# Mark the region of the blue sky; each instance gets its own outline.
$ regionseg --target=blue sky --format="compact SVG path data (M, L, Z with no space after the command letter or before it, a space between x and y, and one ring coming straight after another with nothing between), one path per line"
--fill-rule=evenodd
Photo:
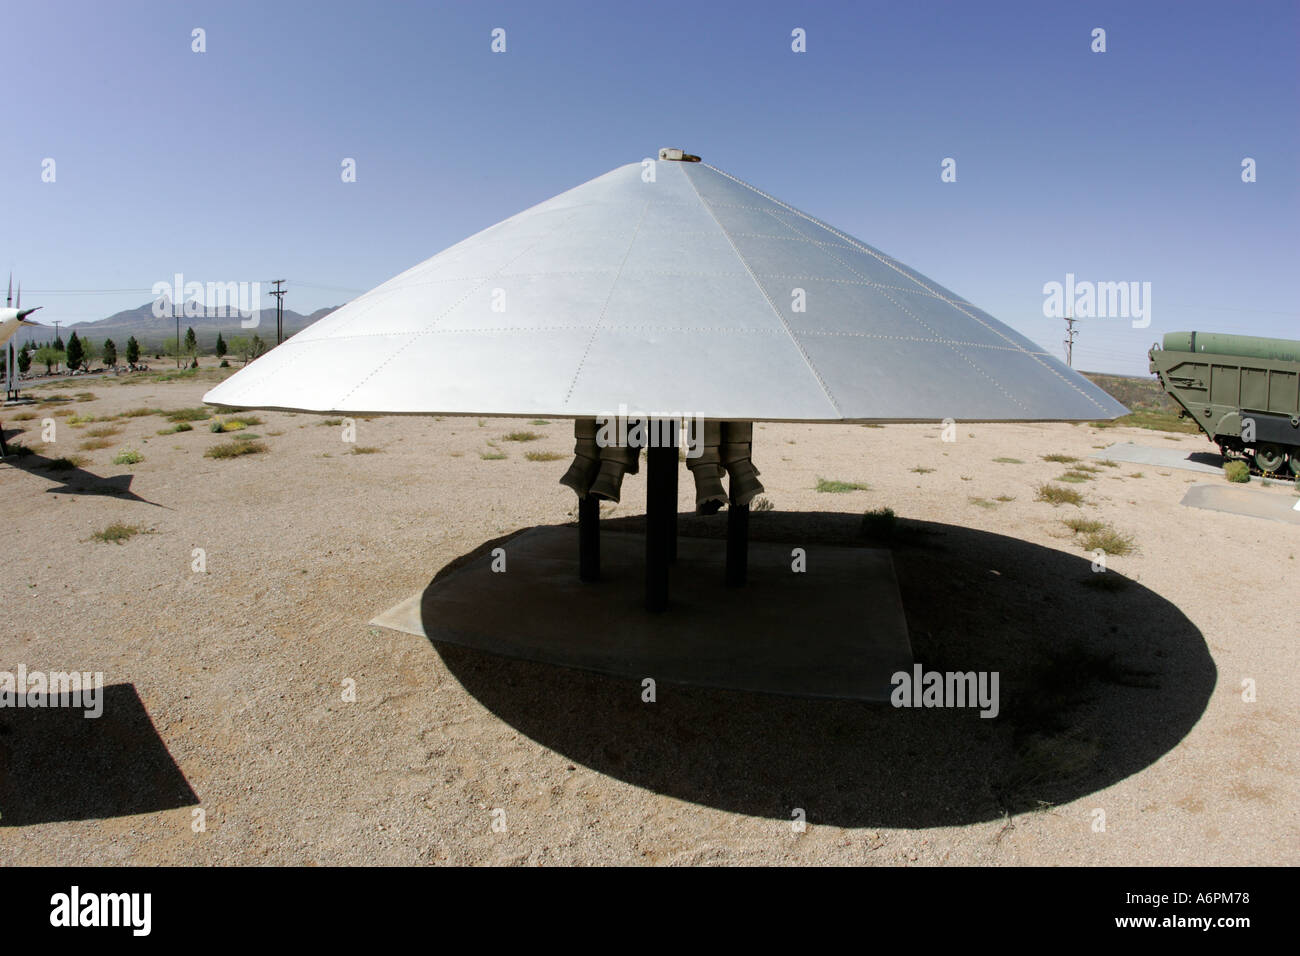
M1300 4L1291 3L948 4L638 3L67 3L51 0L6 7L5 148L0 152L1 270L12 268L45 321L97 319L148 300L151 286L180 272L197 281L289 280L285 305L301 313L340 303L504 217L666 145L676 145L895 256L1060 354L1064 322L1043 316L1043 285L1072 273L1080 280L1151 282L1151 327L1135 329L1127 318L1081 321L1075 367L1144 374L1146 348L1166 330L1199 329L1300 338L1300 308L1292 291L1299 253ZM491 53L491 30L506 29L507 52ZM940 162L956 159L957 182L940 182ZM340 181L344 157L357 160L357 182ZM807 53L791 52L791 30L806 30ZM1090 51L1095 27L1106 29L1106 53ZM1257 182L1240 179L1245 156L1257 161ZM206 53L190 51L195 27L206 30ZM45 158L55 159L56 182L40 181Z

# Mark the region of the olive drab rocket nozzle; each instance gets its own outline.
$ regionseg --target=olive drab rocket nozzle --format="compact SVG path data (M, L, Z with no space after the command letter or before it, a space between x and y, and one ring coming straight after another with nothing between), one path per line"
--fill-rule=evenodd
M625 473L637 474L639 465L639 449L634 447L611 445L601 447L597 441L598 429L595 418L578 418L574 424L575 444L573 461L560 482L574 491L581 500L589 495L615 502L620 501L621 485Z
M568 470L559 482L572 489L581 499L586 497L600 467L599 450L596 441L597 426L594 418L579 418L574 421L575 446L574 451L575 457Z
M701 451L697 457L687 457L687 466L694 478L696 487L696 509L698 514L715 514L727 501L727 494L721 480L724 472L721 462L720 448L721 442L721 423L715 420L704 420L702 434L694 437L699 442Z
M765 489L758 480L759 472L751 460L753 428L752 422L725 422L722 426L721 460L729 476L730 501L734 505L748 505L750 501Z
M626 473L637 473L640 450L634 447L610 445L600 448L600 468L588 492L590 495L617 503L620 499L622 479Z

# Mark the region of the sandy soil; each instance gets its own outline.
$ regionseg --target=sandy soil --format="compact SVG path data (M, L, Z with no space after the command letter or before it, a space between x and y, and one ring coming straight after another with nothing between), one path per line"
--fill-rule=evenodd
M753 517L754 537L859 542L862 512L888 505L903 519L892 544L917 659L937 669L998 668L1003 675L1003 715L987 722L968 711L898 711L887 706L663 687L654 706L640 703L638 683L484 655L367 625L370 618L423 587L448 563L522 527L571 521L574 497L558 484L571 444L569 422L385 418L357 422L358 454L319 416L256 412L267 453L217 461L202 452L223 439L206 428L163 436L160 415L115 419L107 448L80 450L95 422L69 425L65 411L106 418L130 409L196 406L211 382L142 383L85 382L34 390L33 396L96 397L2 414L7 434L36 453L0 466L0 575L8 592L0 618L0 669L102 671L111 693L98 722L60 711L0 710L0 864L361 863L1295 864L1300 861L1300 789L1297 785L1299 527L1180 507L1186 485L1214 477L1127 464L1094 466L1080 507L1035 501L1035 488L1066 470L1041 454L1087 455L1118 440L1212 450L1201 437L1082 425L960 425L955 443L941 442L938 427L759 425L755 456L775 511ZM1063 518L1093 517L1132 537L1137 552L1112 558L1101 576ZM606 515L633 523L644 502L644 471ZM121 545L91 538L116 521L147 529ZM815 491L817 478L869 483L871 490L834 494ZM41 419L59 412L55 442L41 443ZM135 466L110 464L125 445L144 454ZM83 467L53 472L48 461L83 454ZM527 444L502 439L516 429L543 435ZM562 453L558 461L526 461L526 451ZM206 572L193 571L195 548L206 552ZM493 832L493 810L504 810L505 832ZM807 814L803 833L791 824L795 807ZM508 457L484 461L492 441Z

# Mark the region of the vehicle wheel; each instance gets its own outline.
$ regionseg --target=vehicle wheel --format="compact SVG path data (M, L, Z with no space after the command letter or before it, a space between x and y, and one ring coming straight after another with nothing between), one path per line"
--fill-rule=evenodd
M1275 473L1283 467L1285 460L1284 453L1280 447L1270 444L1262 444L1257 446L1254 458L1257 466L1264 473Z
M1293 474L1300 476L1300 446L1295 446L1290 449L1290 459L1289 466Z

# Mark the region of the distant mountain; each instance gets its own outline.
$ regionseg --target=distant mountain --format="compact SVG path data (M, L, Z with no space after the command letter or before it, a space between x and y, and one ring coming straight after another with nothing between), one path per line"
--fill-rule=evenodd
M116 313L102 320L79 322L61 326L64 341L74 330L82 338L89 336L97 346L106 338L113 338L119 350L123 349L127 338L133 335L142 346L156 348L176 335L176 321L171 314L170 301L164 298L164 316L154 316L154 302L150 301L138 307ZM208 314L191 316L182 315L180 319L181 336L190 327L194 328L200 348L209 351L214 345L219 331L227 341L233 336L258 334L267 342L274 344L276 332L276 317L275 308L262 308L257 327L243 328L238 313L217 315L215 309L207 309ZM306 316L285 308L283 315L285 336L295 333L336 310L336 306L318 310Z

